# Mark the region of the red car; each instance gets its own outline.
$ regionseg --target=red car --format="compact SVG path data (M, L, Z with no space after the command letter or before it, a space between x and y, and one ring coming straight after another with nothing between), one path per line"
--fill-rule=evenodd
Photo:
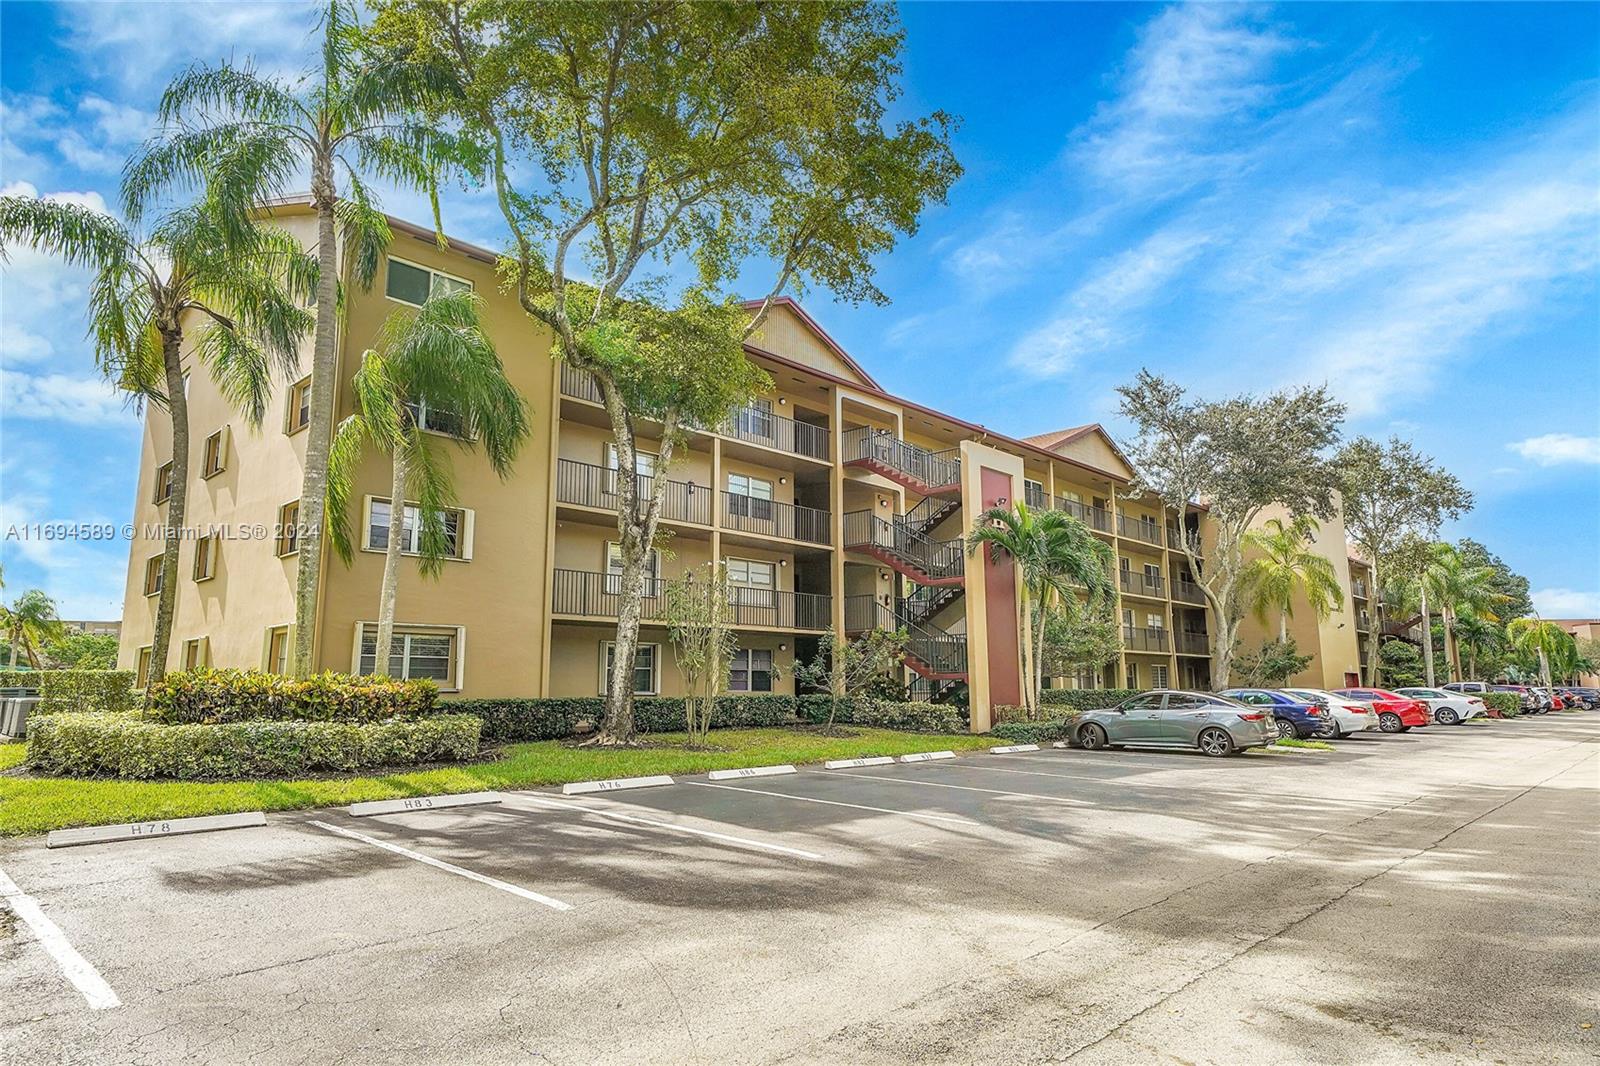
M1432 723L1431 711L1425 703L1384 690L1365 688L1348 688L1333 691L1337 695L1371 705L1378 716L1380 731L1392 733L1404 732L1414 727L1426 727Z

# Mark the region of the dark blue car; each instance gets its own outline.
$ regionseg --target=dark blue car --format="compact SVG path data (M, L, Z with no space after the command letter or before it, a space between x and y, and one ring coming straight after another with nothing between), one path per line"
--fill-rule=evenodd
M1324 711L1318 706L1298 700L1275 690L1252 688L1234 688L1219 694L1247 704L1270 709L1280 739L1303 739L1312 737L1325 728Z

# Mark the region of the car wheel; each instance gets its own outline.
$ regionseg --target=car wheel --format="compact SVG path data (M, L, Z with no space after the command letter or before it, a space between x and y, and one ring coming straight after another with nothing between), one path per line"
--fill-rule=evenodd
M1213 727L1202 731L1198 738L1198 745L1201 751L1208 756L1215 757L1225 757L1231 754L1234 749L1233 741L1227 732L1220 728Z
M1437 713L1438 720L1441 724L1454 725L1460 723L1460 717L1457 711L1449 708L1441 708Z
M1399 715L1393 712L1382 712L1379 717L1379 726L1382 731L1388 733L1400 733L1405 728Z
M1080 746L1087 750L1102 750L1108 746L1108 735L1102 727L1094 724L1088 724L1080 730L1078 736Z
M1343 736L1343 732L1337 722L1330 719L1318 728L1315 734L1318 738L1325 739L1339 739Z
M1279 739L1296 739L1296 729L1293 723L1284 719L1275 719L1275 728Z

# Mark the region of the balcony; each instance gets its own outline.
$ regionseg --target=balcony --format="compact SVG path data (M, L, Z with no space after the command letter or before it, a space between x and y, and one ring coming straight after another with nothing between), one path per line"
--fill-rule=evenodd
M1182 655L1201 656L1210 656L1209 636L1202 632L1180 631L1175 636L1177 653Z
M735 411L716 431L722 436L791 454L824 461L829 460L829 429L783 416L761 407L751 405ZM593 375L564 364L560 367L559 388L562 396L597 404L603 403L601 392Z
M1129 570L1122 570L1119 576L1121 591L1126 594L1157 599L1164 598L1164 582L1158 574L1154 576Z
M1353 580L1351 586L1353 598L1364 600L1368 598L1368 590L1365 581L1361 580Z
M1144 628L1124 626L1122 630L1123 644L1125 650L1139 652L1156 652L1163 653L1168 651L1169 639L1167 631L1163 628Z
M1107 509L1086 505L1076 500L1058 496L1055 501L1055 509L1062 511L1076 518L1095 531L1109 534L1112 528L1111 515Z
M901 440L888 431L872 426L863 426L845 431L841 439L841 463L867 468L923 496L959 492L961 470L958 448L935 452Z
M744 628L823 631L831 624L831 596L824 594L792 592L734 586L731 599L735 625ZM556 569L553 576L552 609L555 615L610 619L617 617L620 604L620 575L611 573ZM666 579L646 577L640 617L645 621L660 621L664 612Z
M1171 595L1173 600L1202 607L1206 604L1204 595L1199 585L1191 580L1180 578L1173 581L1171 585L1172 590Z
M1371 629L1371 618L1369 612L1365 610L1357 611L1356 618L1356 629L1358 633L1368 633Z
M1042 510L1048 507L1048 496L1042 487L1030 482L1025 482L1024 489L1024 498L1028 507L1033 510Z
M830 511L812 508L725 491L722 495L722 523L727 529L817 544L830 544Z
M848 512L844 517L844 547L849 550L867 553L922 585L962 584L964 580L964 542L960 539L941 541L924 536L907 526L902 516L896 516L893 521L882 518L870 510Z
M567 459L558 459L555 490L558 503L615 511L619 508L618 473L615 469ZM668 479L663 494L661 516L664 521L710 525L712 491L709 487ZM642 502L653 491L656 478L638 476L636 493Z
M1163 528L1160 523L1149 519L1131 519L1124 515L1117 515L1118 535L1160 547L1164 543Z

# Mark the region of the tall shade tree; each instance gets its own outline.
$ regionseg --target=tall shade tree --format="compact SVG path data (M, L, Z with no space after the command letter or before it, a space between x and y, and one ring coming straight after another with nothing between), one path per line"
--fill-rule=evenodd
M1032 509L1019 500L1013 508L995 507L984 512L967 536L967 552L974 555L985 546L1009 556L1020 568L1019 624L1022 632L1025 710L1031 719L1039 716L1043 673L1045 628L1051 612L1060 608L1065 599L1076 596L1076 589L1085 590L1090 605L1114 599L1116 594L1110 575L1115 553L1080 521L1063 511Z
M171 425L172 449L159 598L151 652L150 681L164 677L176 592L179 550L189 488L190 434L185 382L187 357L206 365L225 397L254 425L260 425L270 399L274 372L288 377L297 365L299 343L312 321L302 305L313 290L317 269L291 237L276 229L252 226L230 237L215 199L170 211L154 223L145 237L107 214L72 204L16 196L0 198L0 253L6 243L23 243L93 272L89 295L89 332L100 372L141 402L148 401L167 411Z
M1455 681L1464 679L1457 631L1463 618L1472 618L1490 622L1498 622L1497 610L1503 610L1508 596L1496 590L1497 574L1491 566L1473 564L1454 546L1442 542L1431 545L1427 562L1421 574L1421 581L1430 601L1440 609L1445 632L1445 651Z
M502 269L527 314L530 346L550 346L565 366L591 376L608 416L620 470L634 469L639 425L661 435L658 467L669 465L684 426L716 426L769 381L742 351L777 294L815 283L852 302L887 300L874 283L874 257L893 248L899 234L914 232L925 204L942 199L960 171L947 143L951 122L943 113L890 125L885 110L896 95L902 35L892 7L871 3L519 3L490 0L382 0L375 38L398 53L446 62L461 78L461 94L443 117L488 148L489 175L511 242ZM618 608L614 664L596 744L631 744L634 734L631 682L647 563L668 481L657 477L646 500L637 497L642 481L620 478ZM750 259L768 283L752 314L726 296ZM641 271L674 269L689 287L674 298Z
M1216 542L1205 549L1189 534L1182 537L1182 549L1209 608L1214 687L1228 687L1242 617L1246 535L1266 508L1281 504L1292 518L1307 514L1324 520L1336 513L1336 477L1324 454L1337 443L1345 409L1323 386L1288 389L1261 396L1243 395L1220 401L1190 400L1181 386L1143 369L1132 383L1119 387L1121 412L1138 431L1129 451L1136 472L1135 491L1154 497L1182 517L1192 505L1205 505Z
M1279 624L1278 642L1284 643L1289 639L1287 626L1296 596L1304 595L1310 608L1319 620L1325 619L1335 610L1343 607L1344 597L1332 562L1310 548L1321 525L1309 515L1301 515L1287 522L1277 518L1269 519L1259 528L1250 530L1245 534L1246 550L1256 553L1246 565L1243 576L1247 596L1258 619L1265 623L1270 613L1277 612Z
M1407 542L1432 542L1445 519L1458 517L1473 507L1473 496L1455 476L1396 436L1384 444L1363 435L1344 444L1333 459L1340 477L1341 508L1347 533L1372 568L1375 587L1382 588L1385 572L1406 549ZM1368 675L1376 685L1382 681L1377 639L1369 642ZM1424 641L1425 647L1431 649L1431 641Z
M258 72L249 64L195 65L178 76L163 95L159 114L166 128L125 171L125 186L155 190L175 183L204 181L220 196L229 233L242 234L263 203L286 195L309 168L310 202L317 218L315 327L298 543L295 636L290 669L298 677L313 669L316 612L322 559L326 492L335 400L341 240L348 269L363 288L371 286L393 234L362 174L428 192L439 229L437 182L446 167L473 159L462 142L420 117L423 106L454 83L446 69L391 54L377 60L364 52L357 10L346 0L331 0L318 25L319 60L304 76L292 81ZM130 218L136 218L139 200L129 200Z
M8 668L15 670L18 664L19 652L25 656L31 668L40 669L43 665L40 654L45 644L59 639L65 634L54 600L39 588L25 591L11 606L0 605L0 626L10 646Z
M354 379L356 410L341 422L333 437L328 480L328 513L335 549L347 565L354 557L349 515L359 466L370 447L390 455L391 489L375 648L375 673L386 676L391 661L400 559L411 523L408 501L416 500L415 550L423 577L437 577L445 559L455 556L462 530L447 527L447 511L455 504L448 451L481 449L495 472L504 479L531 429L525 401L506 377L504 366L481 326L481 299L469 290L430 297L418 311L395 311L386 321L378 347L366 351ZM451 442L418 426L415 415L421 403L431 412L446 412L462 433Z

